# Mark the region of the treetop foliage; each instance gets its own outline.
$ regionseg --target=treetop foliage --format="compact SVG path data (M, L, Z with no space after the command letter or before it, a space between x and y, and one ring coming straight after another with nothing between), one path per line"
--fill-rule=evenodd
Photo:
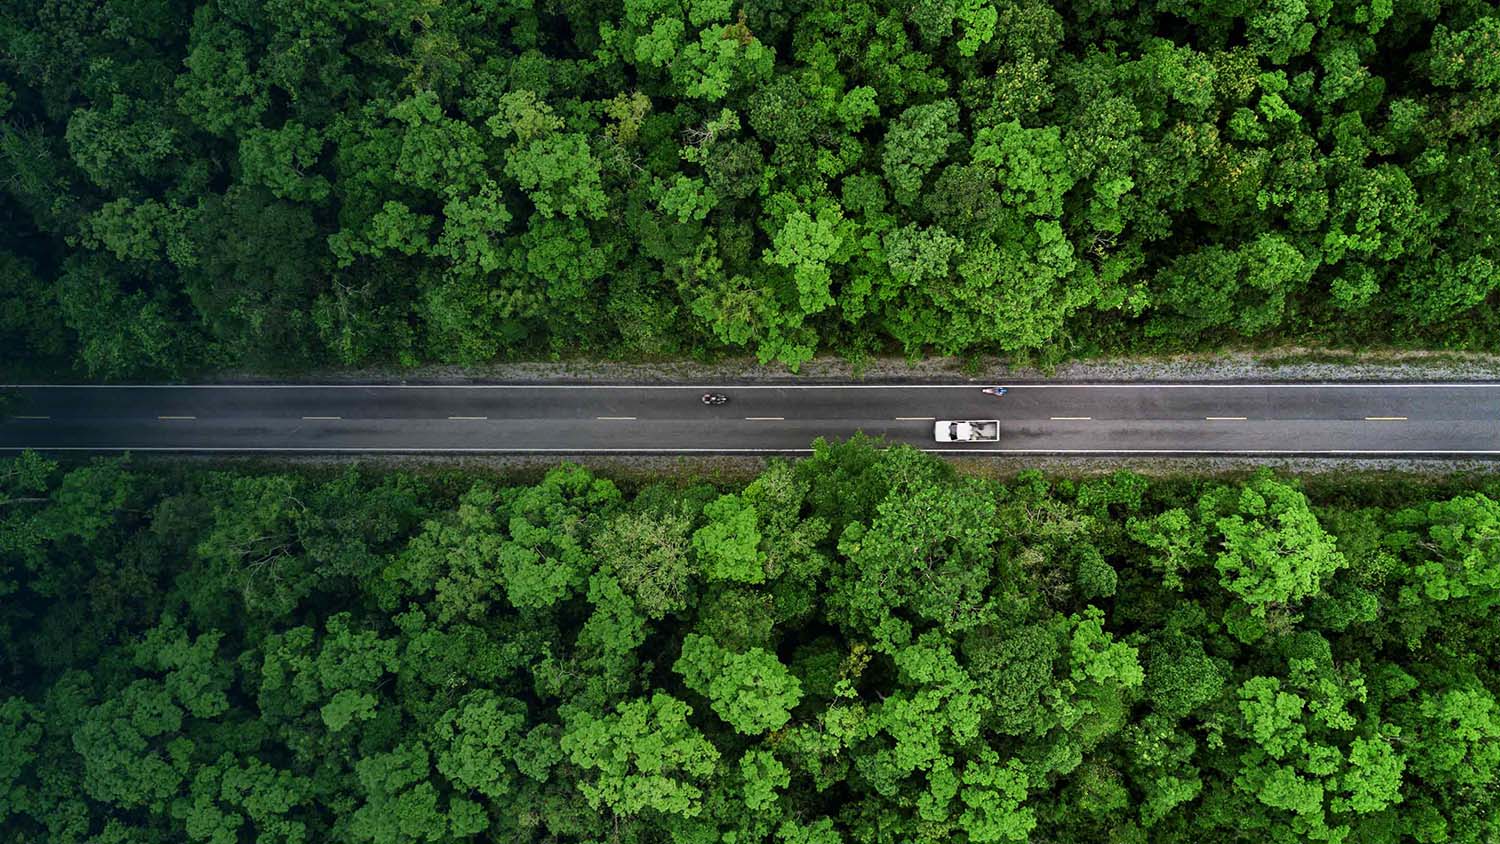
M1500 278L1496 120L1500 118L1500 16L1483 1L1259 0L1239 3L825 0L733 4L727 0L523 0L455 4L208 0L0 1L0 185L7 203L0 239L0 337L10 363L110 378L229 366L281 369L575 354L635 358L743 352L794 369L817 352L1060 355L1292 339L1493 348L1500 331L1489 303Z
M1500 487L1488 480L1430 488L1381 483L1332 495L1265 471L1239 481L1149 480L1127 473L1070 481L1028 472L1003 482L964 478L930 455L858 441L817 444L813 457L773 465L739 488L666 480L628 489L576 466L560 466L532 485L350 471L332 476L184 468L148 470L111 458L65 470L31 453L0 463L0 841L447 844L488 841L745 842L789 843L1074 841L1487 842L1500 835L1500 679L1493 659L1500 597Z

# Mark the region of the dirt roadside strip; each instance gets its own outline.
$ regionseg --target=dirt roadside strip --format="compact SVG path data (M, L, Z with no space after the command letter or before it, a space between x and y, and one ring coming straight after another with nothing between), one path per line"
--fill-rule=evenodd
M233 371L186 380L192 383L417 383L456 384L482 382L526 383L568 381L618 383L749 383L773 381L827 382L943 382L1004 383L1008 381L1104 382L1127 381L1500 381L1500 354L1390 350L1360 353L1296 347L1265 350L1244 350L1219 353L1072 361L1049 369L1010 365L994 357L974 359L926 358L910 361L897 357L870 358L859 365L834 357L815 358L794 374L779 366L763 366L746 357L707 363L688 361L634 363L576 360L499 363L469 367L441 366L321 370L298 374Z

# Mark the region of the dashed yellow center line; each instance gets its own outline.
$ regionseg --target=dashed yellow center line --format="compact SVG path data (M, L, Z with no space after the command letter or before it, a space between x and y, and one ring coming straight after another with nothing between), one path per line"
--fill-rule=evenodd
M452 421L483 421L489 418L486 416L449 416L448 419Z
M744 417L748 421L784 421L784 417L776 416L778 417Z
M1085 416L1052 416L1054 417L1049 417L1051 421L1091 421L1093 417Z
M935 421L935 417L895 417L895 421Z
M189 421L196 420L197 416L185 416L163 415L157 417L161 421Z
M1247 421L1247 417L1241 416L1209 416L1204 418L1207 421Z
M637 417L631 416L600 416L595 419L603 421L635 421Z
M303 416L302 419L308 421L320 421L339 420L342 418L338 416Z
M1367 416L1364 421L1407 421L1409 417L1401 416Z

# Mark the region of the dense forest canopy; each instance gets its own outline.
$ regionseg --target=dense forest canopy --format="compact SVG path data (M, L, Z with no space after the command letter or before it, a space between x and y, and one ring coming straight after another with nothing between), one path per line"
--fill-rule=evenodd
M664 481L629 488L568 465L527 486L445 475L139 469L117 458L63 470L31 454L0 465L0 841L60 844L443 844L501 842L853 844L1025 842L1494 842L1500 835L1500 481L1432 488L1377 481L1328 493L1264 472L1241 480L1049 479L1030 471L1004 483L963 477L930 455L858 442L818 445L811 459L776 463L740 487Z
M1500 324L1488 302L1500 278L1500 147L1500 12L1485 0L630 0L381 0L0 0L0 339L6 358L102 378L197 369L474 361L568 353L634 358L745 351L793 367L817 351L1060 355L1296 338L1495 348Z

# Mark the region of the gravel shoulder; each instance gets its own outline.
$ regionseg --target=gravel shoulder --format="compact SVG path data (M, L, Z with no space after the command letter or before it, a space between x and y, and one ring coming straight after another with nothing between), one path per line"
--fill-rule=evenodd
M658 480L701 481L717 484L744 484L762 472L772 461L785 458L726 455L718 456L581 455L572 457L529 455L466 455L460 457L422 454L245 456L152 454L133 456L133 464L193 464L239 471L341 471L352 464L376 472L401 470L416 473L452 473L517 482L533 482L561 463L573 463L621 483L642 484ZM1493 476L1500 472L1500 461L1395 459L1192 457L1139 458L1034 456L945 457L961 475L1006 480L1025 470L1038 470L1052 477L1089 478L1126 470L1151 478L1196 477L1232 478L1246 476L1265 466L1279 473L1335 479L1425 481L1431 479ZM86 462L87 458L76 457L64 462Z
M429 366L407 369L322 370L293 375L229 371L196 383L533 383L537 382L672 383L849 382L907 382L962 381L980 383L1015 381L1367 381L1500 381L1500 355L1483 353L1397 351L1352 352L1301 347L1284 347L1266 350L1240 350L1215 353L1081 360L1046 369L1009 363L994 357L964 359L935 357L910 360L897 357L872 358L858 364L835 357L817 357L792 374L785 367L761 365L751 358L732 358L709 363L690 361L633 363L575 360L500 363L469 367Z

